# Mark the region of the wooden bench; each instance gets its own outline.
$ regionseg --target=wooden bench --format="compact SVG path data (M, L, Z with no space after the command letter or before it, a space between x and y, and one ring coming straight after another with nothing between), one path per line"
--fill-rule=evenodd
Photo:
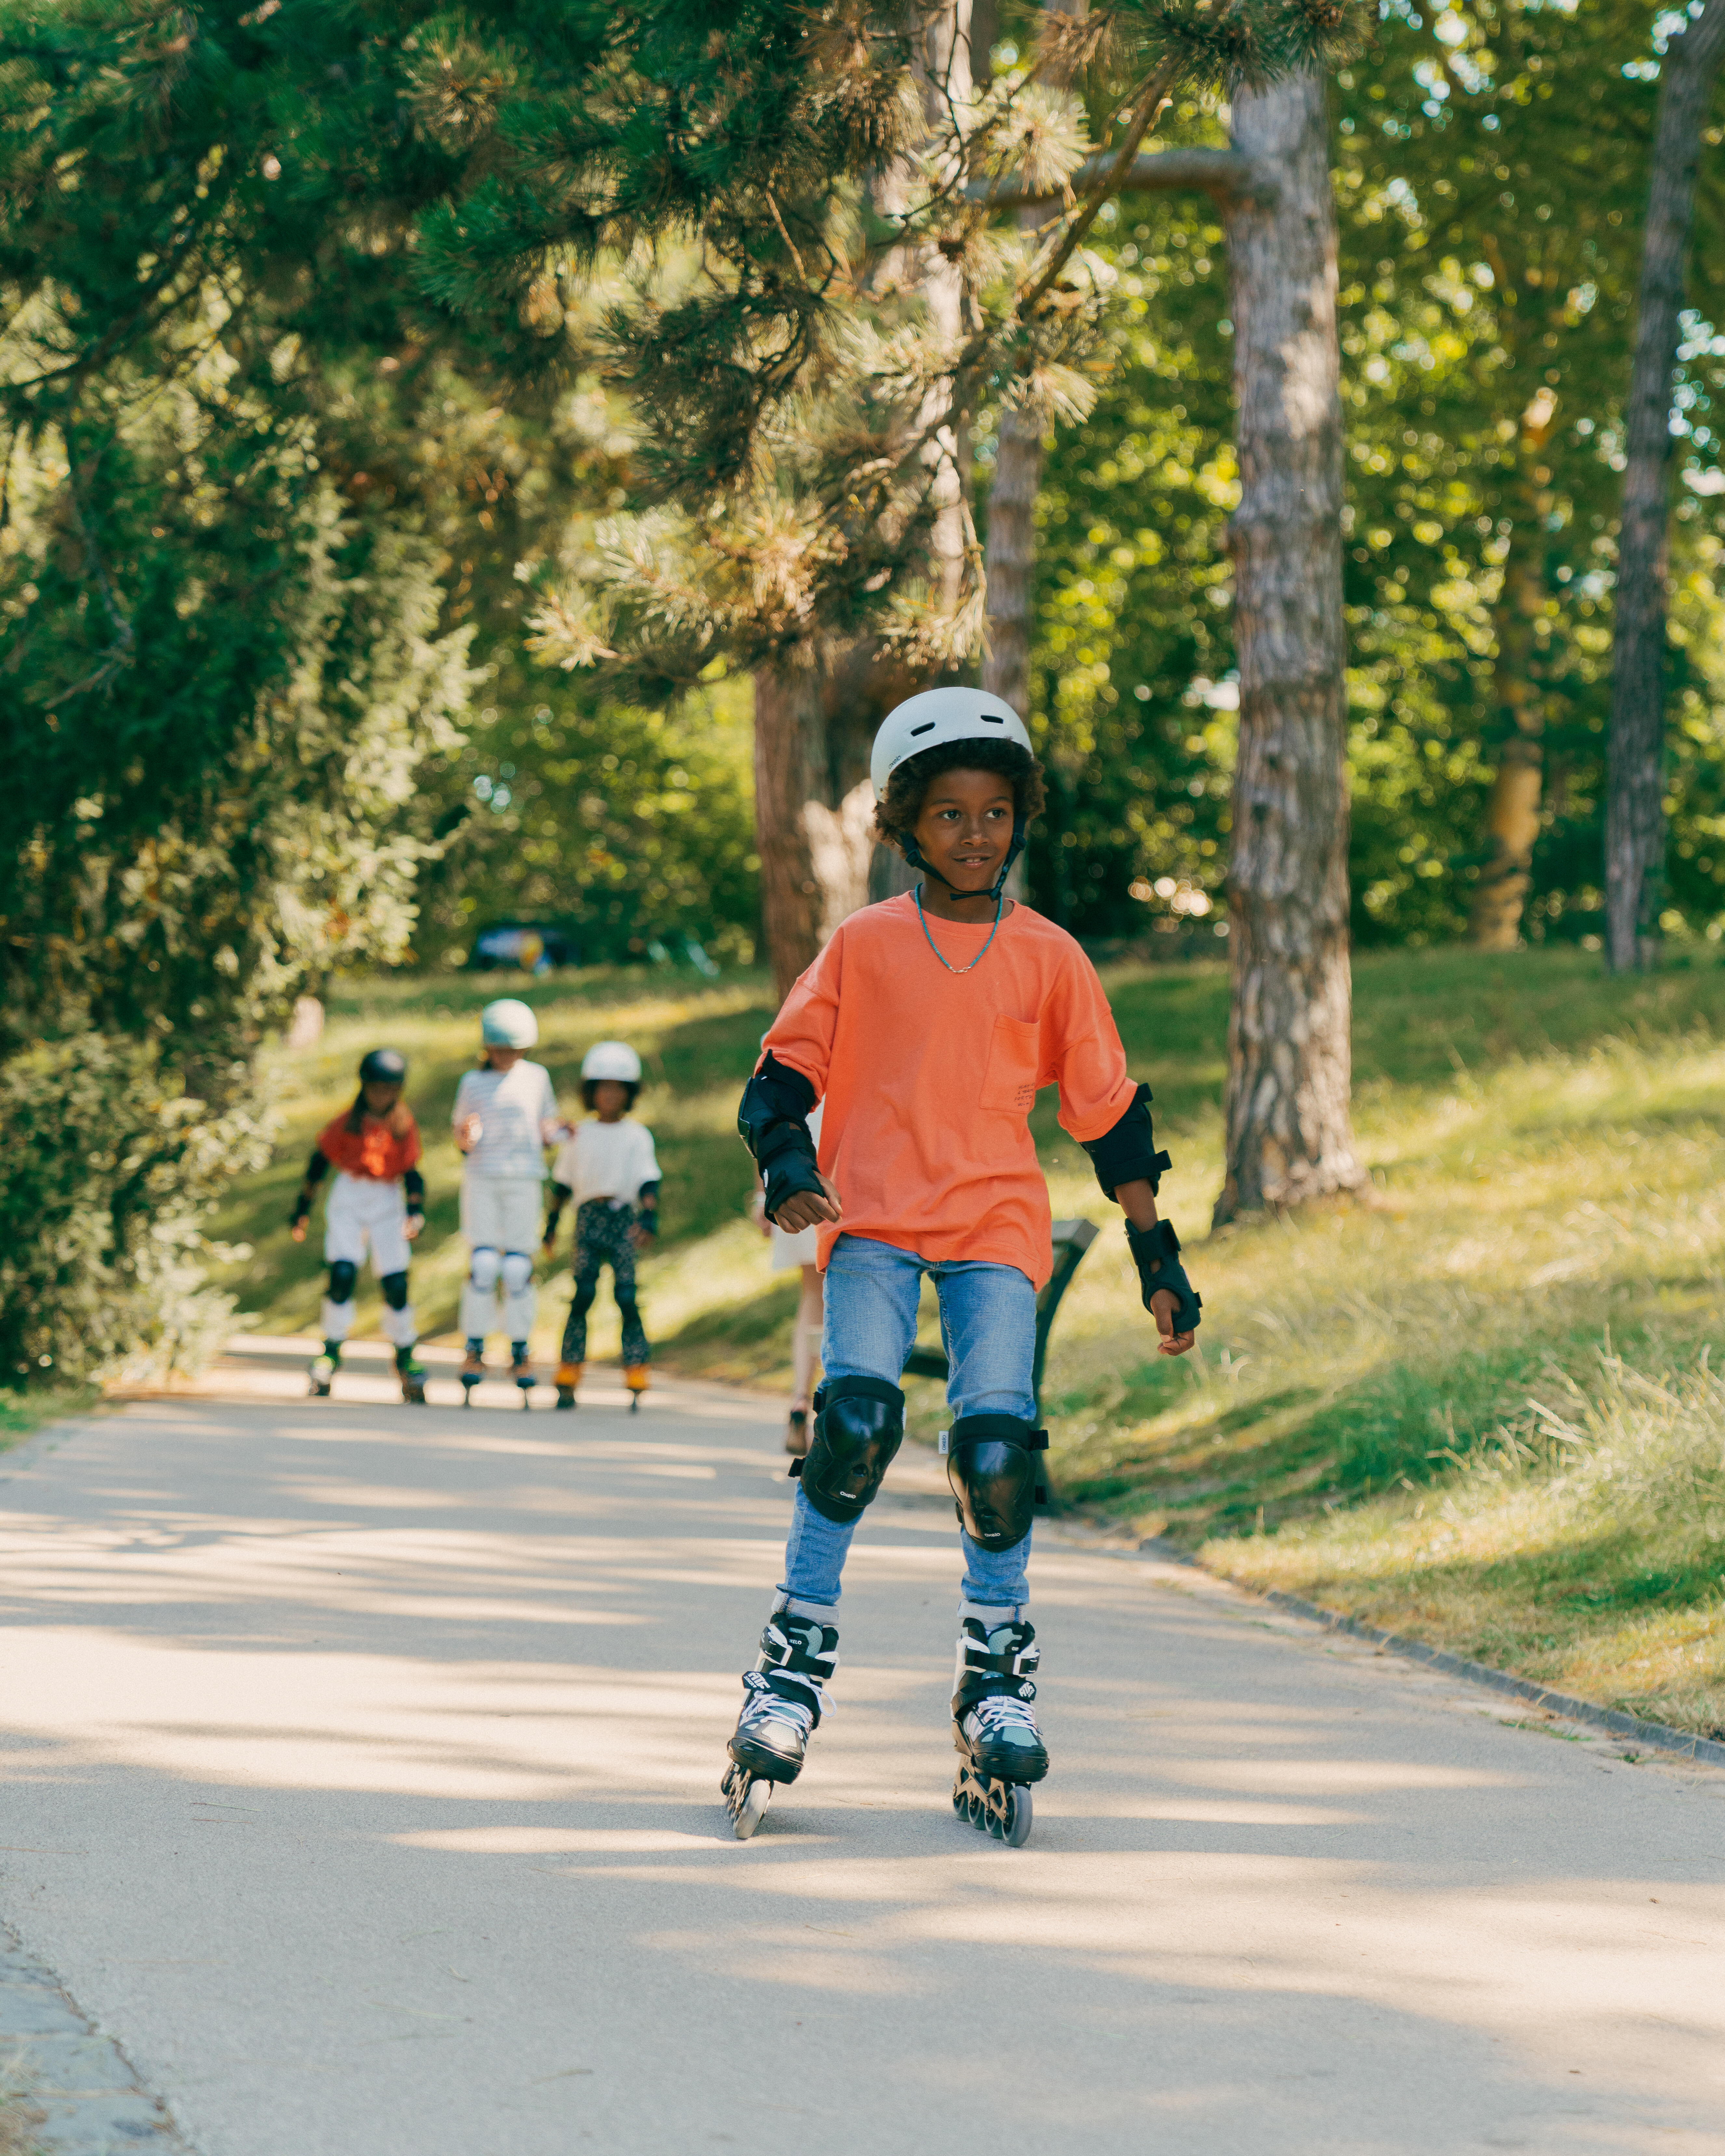
M1087 1218L1052 1222L1053 1269L1050 1278L1037 1296L1035 1342L1032 1378L1035 1420L1041 1422L1040 1390L1049 1339L1058 1307L1084 1256L1100 1231ZM950 1375L949 1358L941 1347L914 1346L904 1368L907 1374L944 1379Z

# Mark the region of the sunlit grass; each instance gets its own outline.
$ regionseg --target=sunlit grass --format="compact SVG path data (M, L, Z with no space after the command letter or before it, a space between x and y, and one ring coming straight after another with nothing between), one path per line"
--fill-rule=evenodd
M1206 1302L1201 1353L1173 1364L1156 1356L1117 1219L1045 1096L1034 1119L1055 1209L1105 1224L1060 1312L1044 1392L1061 1500L1178 1539L1240 1578L1280 1586L1544 1680L1695 1727L1725 1723L1722 1507L1700 1508L1665 1439L1648 1435L1634 1505L1555 1467L1553 1450L1507 1442L1538 1400L1585 1432L1590 1403L1654 1432L1669 1396L1691 1430L1725 1426L1703 1351L1725 1359L1725 972L1712 966L1620 983L1579 953L1373 956L1357 973L1357 1126L1373 1196L1204 1235L1219 1181L1226 974L1221 966L1116 970L1108 981L1135 1070L1154 1086L1158 1129L1177 1162L1162 1191ZM665 1246L641 1268L649 1329L673 1368L783 1388L794 1293L746 1216L752 1173L734 1132L735 1100L770 1008L763 983L593 974L535 996L554 1078L572 1106L578 1055L592 1040L618 1033L640 1047L651 1076L638 1111L655 1129L665 1170ZM311 1326L321 1277L315 1245L289 1243L285 1219L311 1134L347 1099L359 1053L387 1037L416 1059L412 1095L430 1143L431 1230L415 1263L416 1297L430 1330L452 1327L462 1269L448 1104L473 1051L479 1003L521 986L497 978L382 983L336 997L326 1040L313 1055L276 1059L291 1139L220 1226L258 1246L238 1281L244 1302L271 1330ZM567 1294L567 1260L543 1286L538 1352L553 1352ZM927 1437L941 1419L937 1387L912 1383L912 1428ZM615 1315L601 1301L591 1353L615 1354Z

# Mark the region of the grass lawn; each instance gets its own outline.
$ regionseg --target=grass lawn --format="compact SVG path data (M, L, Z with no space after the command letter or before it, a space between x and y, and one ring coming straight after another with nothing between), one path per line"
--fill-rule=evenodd
M1173 1365L1156 1357L1119 1230L1098 1241L1061 1307L1044 1392L1060 1498L1172 1537L1245 1583L1277 1586L1594 1698L1708 1732L1725 1727L1725 969L1707 962L1646 981L1608 982L1586 954L1440 952L1366 956L1356 966L1357 1126L1374 1198L1203 1235L1220 1173L1219 1118L1227 980L1220 965L1118 969L1106 976L1136 1073L1149 1080L1177 1166L1163 1188L1206 1304L1201 1353ZM358 1054L388 1040L415 1060L410 1093L429 1141L429 1224L414 1290L428 1332L452 1327L462 1268L448 1109L490 996L522 992L539 1007L546 1061L567 1102L583 1048L613 1034L635 1042L650 1072L639 1110L660 1141L666 1245L642 1267L648 1325L671 1368L782 1386L794 1287L768 1275L765 1244L745 1218L751 1167L734 1133L735 1100L770 1008L762 982L592 973L550 986L464 978L383 980L337 994L321 1048L274 1060L288 1130L274 1167L238 1192L218 1230L254 1248L229 1280L264 1330L311 1330L320 1296L316 1246L288 1240L286 1215L315 1129L349 1098ZM1060 1133L1046 1096L1034 1119L1057 1213L1110 1218L1081 1151ZM566 1258L547 1280L537 1352L552 1353L567 1294ZM937 1389L912 1381L913 1424L925 1436L939 1424ZM615 1316L602 1301L593 1353L615 1353Z

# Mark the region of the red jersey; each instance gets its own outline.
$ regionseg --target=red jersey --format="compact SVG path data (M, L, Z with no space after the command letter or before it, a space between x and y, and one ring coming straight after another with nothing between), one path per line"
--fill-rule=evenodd
M421 1139L411 1114L407 1115L405 1132L398 1136L388 1122L364 1115L357 1134L348 1129L346 1111L319 1133L317 1148L335 1168L358 1178L389 1182L398 1180L421 1158Z

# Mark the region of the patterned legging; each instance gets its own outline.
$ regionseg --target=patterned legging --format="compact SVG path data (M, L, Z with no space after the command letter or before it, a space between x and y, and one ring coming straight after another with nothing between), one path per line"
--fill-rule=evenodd
M636 1217L633 1206L613 1207L608 1199L593 1199L580 1205L576 1218L575 1291L562 1340L562 1358L566 1362L578 1363L585 1361L588 1316L597 1296L602 1266L608 1262L612 1269L614 1296L622 1320L622 1352L624 1365L644 1365L651 1353L636 1299L635 1253L630 1234Z

